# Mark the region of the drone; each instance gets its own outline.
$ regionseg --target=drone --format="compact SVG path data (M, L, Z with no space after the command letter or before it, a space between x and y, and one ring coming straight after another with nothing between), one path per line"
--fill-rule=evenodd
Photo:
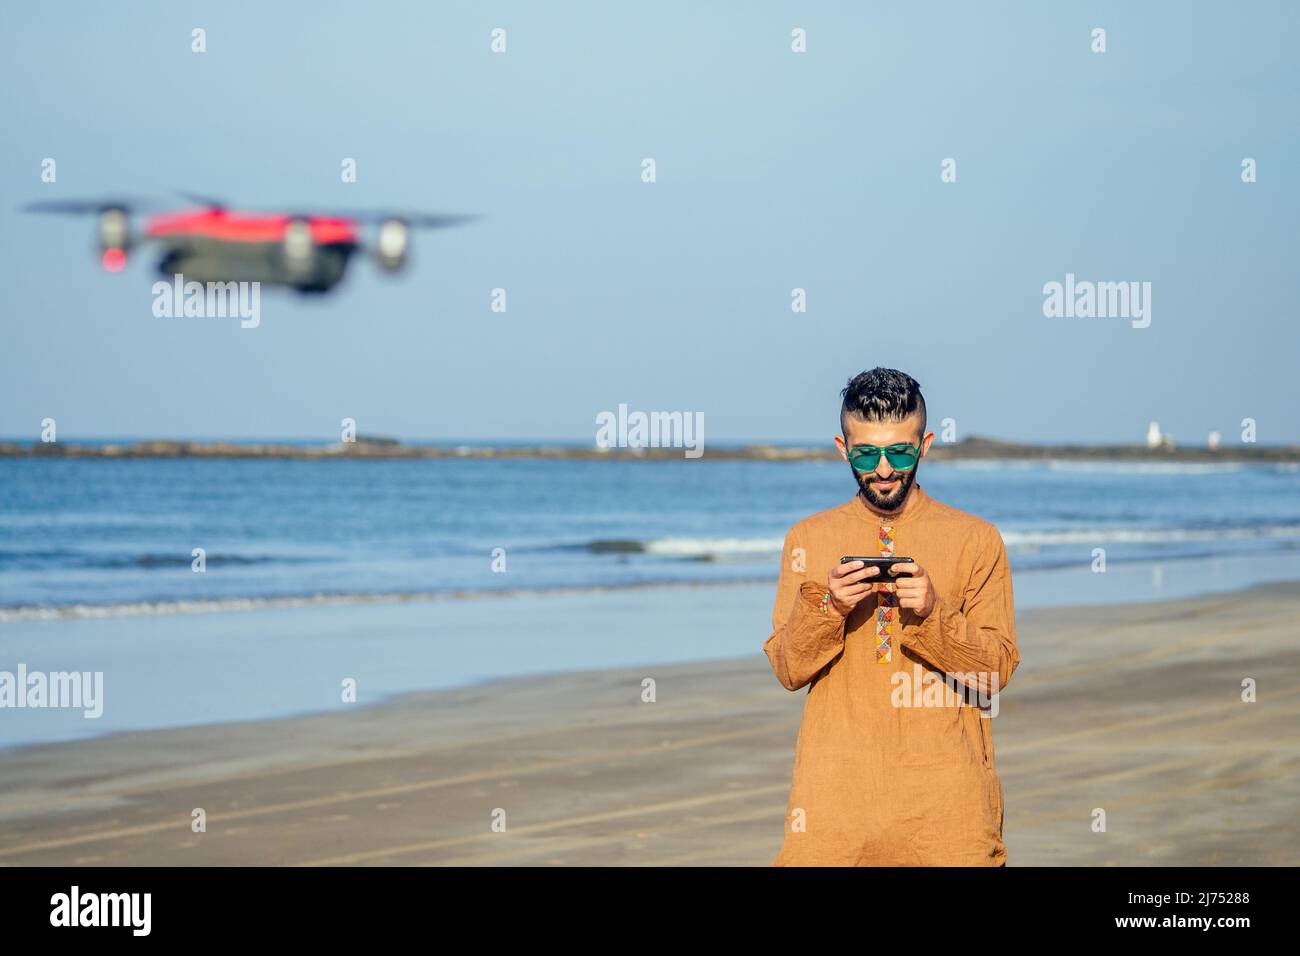
M96 239L102 267L109 272L121 272L131 251L150 241L161 248L157 269L167 279L179 274L188 282L251 282L288 287L300 293L319 294L330 292L343 278L353 254L366 251L383 272L398 273L407 265L412 230L448 228L480 218L472 215L372 211L317 213L238 211L217 200L181 192L192 208L146 214L140 231L132 231L132 215L157 204L147 200L53 200L32 202L21 208L25 212L96 216ZM372 243L363 242L362 234L369 225L377 226Z

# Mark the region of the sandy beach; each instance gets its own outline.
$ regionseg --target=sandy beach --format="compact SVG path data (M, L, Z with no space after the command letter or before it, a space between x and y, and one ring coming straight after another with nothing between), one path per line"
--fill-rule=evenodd
M746 602L749 614L707 618L707 628L733 627L724 646L753 646L748 656L488 680L472 686L414 693L313 715L132 732L0 751L0 865L768 865L778 850L804 691L789 693L775 681L762 651L770 589L696 588L678 592L681 615L663 614L663 593L589 595L583 608L616 631L630 609L658 613L646 627L675 630L674 641L719 646L691 614L715 599ZM1169 602L1031 610L1017 615L1023 663L1002 696L993 731L1006 804L1004 833L1011 865L1295 865L1300 859L1295 807L1300 806L1300 642L1300 582ZM410 613L555 616L542 630L564 631L565 603L522 600L484 603L478 612L431 603ZM369 608L355 611L348 624L364 637ZM1240 700L1246 677L1258 683L1257 703ZM1106 810L1106 832L1092 831L1094 808ZM656 681L656 702L641 701L645 678ZM206 814L206 833L190 828L196 807ZM505 832L491 825L504 810Z

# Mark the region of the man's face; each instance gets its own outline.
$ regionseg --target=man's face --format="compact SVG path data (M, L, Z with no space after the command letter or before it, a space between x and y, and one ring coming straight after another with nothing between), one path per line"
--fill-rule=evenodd
M922 423L918 414L899 422L866 422L853 414L844 418L845 436L836 435L835 440L842 457L848 460L848 451L855 446L868 445L884 448L895 444L909 444L920 447L922 456L927 452L934 437L932 432L921 436ZM887 456L881 453L873 471L853 473L863 496L873 507L881 511L892 511L901 506L914 482L920 461L905 471L896 470L890 463Z

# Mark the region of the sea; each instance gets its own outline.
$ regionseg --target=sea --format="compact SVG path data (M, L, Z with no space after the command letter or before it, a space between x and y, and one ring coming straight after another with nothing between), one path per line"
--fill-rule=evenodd
M17 457L0 459L0 623L22 619L180 613L317 603L466 598L506 591L553 591L775 580L784 533L800 518L851 499L856 487L844 463L711 460L705 458L662 461L444 458L412 460L167 459ZM1151 463L1084 461L922 463L919 480L933 497L994 522L1007 545L1020 606L1088 603L1076 585L1080 573L1128 571L1137 585L1125 591L1083 589L1111 600L1142 600L1300 577L1300 467L1294 464Z

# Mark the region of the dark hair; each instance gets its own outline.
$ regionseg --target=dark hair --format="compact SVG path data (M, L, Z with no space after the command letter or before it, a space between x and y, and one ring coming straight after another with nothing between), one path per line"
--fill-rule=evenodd
M845 416L853 414L867 421L902 421L919 411L921 422L921 436L926 432L926 406L918 383L908 375L898 370L878 367L861 373L850 379L842 391L841 428L845 432Z

